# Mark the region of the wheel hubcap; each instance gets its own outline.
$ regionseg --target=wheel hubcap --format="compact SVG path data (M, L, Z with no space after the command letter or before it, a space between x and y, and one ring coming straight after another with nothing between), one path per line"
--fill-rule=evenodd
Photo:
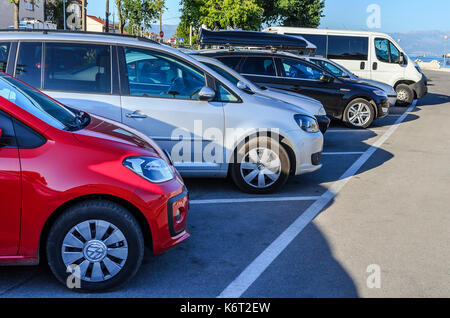
M74 271L74 275L84 281L93 282L98 282L105 281L117 275L123 267L127 259L128 253L128 246L127 241L123 233L115 226L109 222L101 220L89 220L80 223L73 227L66 235L64 239L61 252L63 261L66 267L73 266L77 266L77 270Z
M348 114L349 122L356 126L363 126L368 123L369 119L370 121L371 114L369 106L363 103L359 103L352 105L349 109Z
M402 101L406 101L408 98L408 93L404 90L399 90L401 91L397 92L397 96L398 100Z
M250 150L243 158L240 164L240 169L241 175L245 182L252 187L261 189L269 187L275 183L279 179L281 172L281 161L278 155L273 150L266 148L256 148Z

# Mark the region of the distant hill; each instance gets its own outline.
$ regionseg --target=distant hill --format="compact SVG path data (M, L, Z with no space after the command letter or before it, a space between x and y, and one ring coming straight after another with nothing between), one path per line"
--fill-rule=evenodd
M443 31L412 31L414 32L402 33L389 33L397 42L400 38L400 46L411 56L441 56L444 54L444 41L443 36L450 35L450 31L447 32ZM450 52L450 42L447 42L447 50L446 54Z

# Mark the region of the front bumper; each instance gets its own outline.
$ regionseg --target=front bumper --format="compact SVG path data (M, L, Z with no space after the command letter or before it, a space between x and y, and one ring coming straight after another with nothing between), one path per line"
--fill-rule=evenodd
M383 100L377 104L377 118L382 118L386 117L389 113L390 103L389 99L385 99Z
M428 81L425 75L422 75L422 79L418 82L410 85L410 86L414 91L416 94L417 99L419 99L425 96L428 92L428 86L427 88Z
M289 132L287 138L289 138L288 144L289 143L294 153L295 157L295 168L292 172L293 175L299 175L316 171L322 167L322 164L320 162L321 153L323 150L323 136L321 132L313 133L308 133L301 131L296 130Z
M323 133L321 134L325 134L325 133L329 127L331 121L329 117L324 115L325 116L315 116L318 122L320 130Z

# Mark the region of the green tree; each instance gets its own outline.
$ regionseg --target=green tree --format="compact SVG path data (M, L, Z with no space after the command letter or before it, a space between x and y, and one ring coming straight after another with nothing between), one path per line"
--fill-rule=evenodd
M61 0L54 0L52 1L46 1L44 11L45 16L45 20L50 21L56 24L58 29L63 29L64 27L63 3L63 1Z
M141 28L150 28L152 23L156 22L158 18L161 11L165 9L165 0L121 0L120 5L120 13L122 20L120 23L123 27L127 22L128 24L127 29L129 33L136 35L141 35Z
M261 25L263 13L263 9L257 4L255 0L205 0L204 5L200 9L201 16L200 19L200 23L204 24L212 29L226 29L227 27L238 28L246 30L258 30Z
M325 4L325 0L257 0L258 5L264 9L263 21L268 24L279 24L284 26L305 27L310 27L314 28L320 26L320 21L323 16L323 11Z
M193 42L196 42L197 35L197 31L200 26L200 20L201 14L200 9L204 4L205 0L181 0L180 2L181 10L180 8L181 13L180 22L177 28L176 35L177 38L184 38L185 40L189 39L190 31L190 26L192 23L193 31Z

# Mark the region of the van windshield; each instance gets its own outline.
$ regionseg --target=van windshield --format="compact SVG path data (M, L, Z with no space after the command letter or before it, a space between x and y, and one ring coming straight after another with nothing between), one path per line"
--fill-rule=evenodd
M0 73L0 96L15 104L43 121L56 128L63 130L75 130L82 127L80 115L72 111L35 89L3 73Z

